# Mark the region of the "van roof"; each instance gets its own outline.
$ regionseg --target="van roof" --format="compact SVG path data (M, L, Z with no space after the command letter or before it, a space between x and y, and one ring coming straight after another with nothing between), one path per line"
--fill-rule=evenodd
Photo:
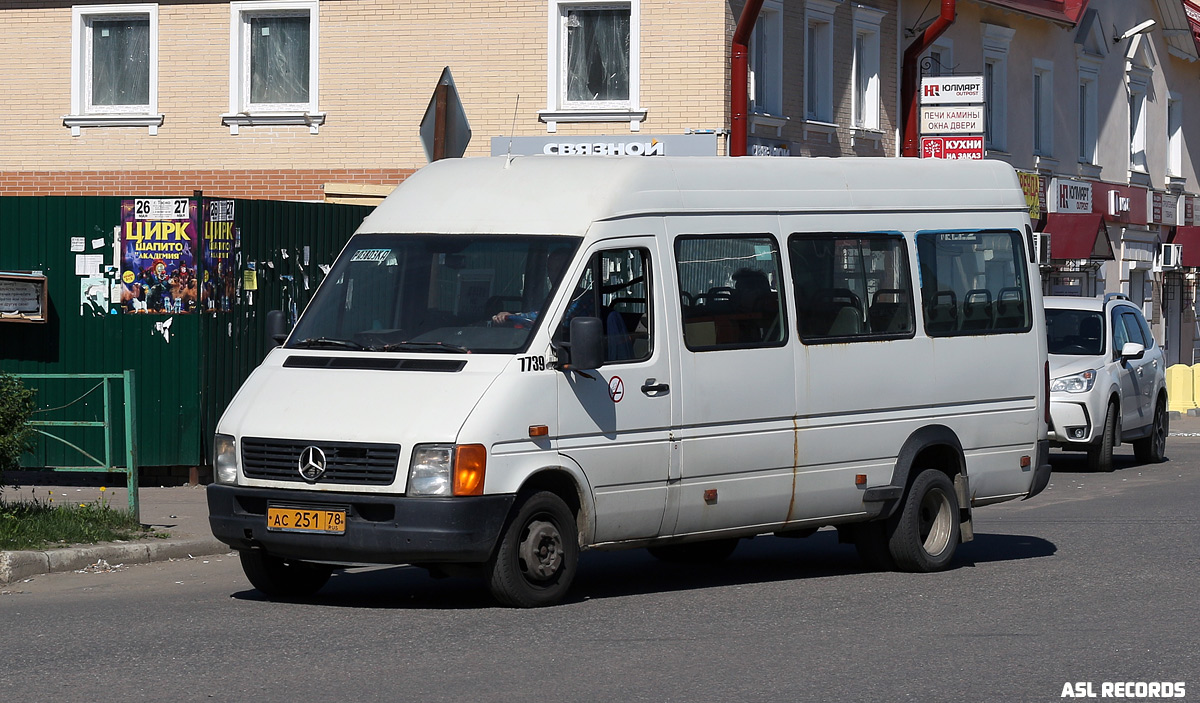
M997 161L956 161L891 158L666 157L520 156L452 159L435 162L411 175L364 220L358 232L585 234L592 222L638 215L685 213L747 213L780 214L789 212L983 210L1024 211L1027 207L1015 174L1008 164Z

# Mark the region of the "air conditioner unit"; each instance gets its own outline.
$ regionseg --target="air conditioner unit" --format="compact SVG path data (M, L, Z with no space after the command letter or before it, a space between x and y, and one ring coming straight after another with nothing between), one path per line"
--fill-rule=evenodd
M1161 244L1159 253L1158 268L1161 270L1171 270L1181 268L1181 264L1182 244Z
M1035 263L1042 265L1049 265L1051 261L1051 233L1047 232L1036 232L1033 234L1034 240L1034 249Z

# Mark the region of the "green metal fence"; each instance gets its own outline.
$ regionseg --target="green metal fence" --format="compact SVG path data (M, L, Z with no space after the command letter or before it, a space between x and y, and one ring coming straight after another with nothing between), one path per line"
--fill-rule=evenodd
M113 473L118 472L126 474L129 511L140 522L140 505L138 489L137 430L136 405L128 400L135 397L135 372L127 370L120 374L14 374L17 379L39 381L64 381L68 385L81 380L86 389L64 405L55 407L39 405L32 420L28 424L46 441L55 442L71 449L76 461L86 462L53 467L48 470ZM100 430L98 442L102 445L101 458L84 448L79 434L86 434L89 429ZM116 463L115 433L123 434L124 464ZM114 409L117 402L113 385L120 381L120 405L123 410L118 423ZM101 406L98 419L94 410L96 390L99 392ZM35 384L35 390L40 390L41 384Z

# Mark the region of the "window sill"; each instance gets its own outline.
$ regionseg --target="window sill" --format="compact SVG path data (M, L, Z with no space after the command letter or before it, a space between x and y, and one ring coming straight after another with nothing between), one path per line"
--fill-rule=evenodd
M1102 167L1098 165L1086 162L1079 162L1077 166L1077 174L1078 176L1090 179L1099 179L1102 171Z
M1150 176L1146 171L1138 169L1132 169L1128 171L1128 181L1130 185L1136 185L1149 187L1151 184Z
M1166 185L1167 189L1173 192L1182 192L1186 185L1187 181L1186 177L1168 174L1165 177Z
M782 129L791 119L787 117L771 115L766 113L749 113L748 118L750 133L759 136L767 136L780 137L782 133ZM769 133L773 130L773 134Z
M882 141L884 134L882 130L864 127L851 127L851 146L855 147L860 145L869 146L875 149L880 149L882 145Z
M617 122L629 122L629 128L631 132L638 132L647 114L647 110L605 109L586 109L584 110L544 110L538 112L539 120L547 124L547 133L555 133L557 129L557 123Z
M156 136L158 128L164 121L164 114L145 114L141 115L133 114L110 114L108 115L68 115L63 117L63 126L71 128L71 136L80 136L82 127L147 127L150 136Z
M1035 154L1034 161L1035 169L1039 171L1055 172L1058 168L1059 164L1059 160L1047 155Z
M231 135L238 135L240 127L268 126L305 125L309 127L309 132L314 135L319 133L319 126L325 123L326 113L288 112L281 113L247 113L225 114L221 116L223 125L229 126Z
M823 136L826 142L831 144L833 136L838 130L837 124L807 119L802 122L802 131L803 139L808 140L811 134L819 138Z

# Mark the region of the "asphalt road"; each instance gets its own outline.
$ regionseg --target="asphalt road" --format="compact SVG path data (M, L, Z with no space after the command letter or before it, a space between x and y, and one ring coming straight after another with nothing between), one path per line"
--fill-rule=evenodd
M250 588L233 556L114 568L106 572L53 574L9 585L0 596L0 701L661 701L1061 701L1066 682L1091 682L1098 701L1104 682L1183 682L1186 700L1200 701L1200 534L1195 503L1200 496L1200 438L1171 437L1166 464L1137 466L1128 447L1120 449L1116 473L1087 474L1081 456L1058 456L1051 488L1035 499L976 510L976 541L962 546L952 571L927 575L863 572L853 550L828 530L802 541L763 537L742 544L728 562L707 568L661 564L642 551L585 554L571 599L559 607L525 612L495 607L478 582L462 579L434 580L415 568L382 568L338 574L316 598L302 603L268 603Z

